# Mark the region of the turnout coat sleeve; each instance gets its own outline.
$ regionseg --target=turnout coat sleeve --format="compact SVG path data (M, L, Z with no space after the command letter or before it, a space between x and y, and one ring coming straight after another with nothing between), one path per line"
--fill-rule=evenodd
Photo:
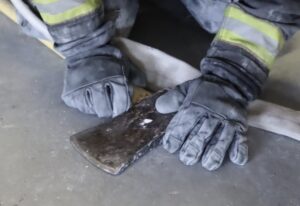
M215 75L227 81L235 86L248 101L254 100L260 92L268 76L270 70L275 59L287 40L293 36L300 26L300 1L296 0L242 0L230 4L225 11L223 23L209 49L206 56L201 63L201 70L203 74Z

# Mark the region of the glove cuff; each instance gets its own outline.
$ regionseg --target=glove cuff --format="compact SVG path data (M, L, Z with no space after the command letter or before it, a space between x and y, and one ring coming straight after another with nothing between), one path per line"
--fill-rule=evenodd
M255 99L260 93L264 84L268 77L268 70L258 61L250 54L246 51L239 47L228 44L221 42L215 42L208 51L207 56L202 60L201 65L201 70L202 74L214 75L228 82L234 86L241 94L247 101L251 101Z
M201 62L201 69L204 74L208 74L215 75L225 80L234 85L241 94L249 101L255 99L262 89L262 87L268 76L268 71L272 66L277 55L283 46L285 42L284 36L279 27L265 20L256 17L248 13L236 5L233 4L226 8L224 21L213 42L208 52L207 57Z

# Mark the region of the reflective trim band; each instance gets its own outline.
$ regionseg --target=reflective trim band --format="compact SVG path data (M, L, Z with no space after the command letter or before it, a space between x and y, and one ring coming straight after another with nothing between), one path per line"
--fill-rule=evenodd
M59 14L76 7L81 6L84 2L85 4L86 0L68 1L60 1L56 0L56 2L53 2L48 4L42 3L44 4L35 3L35 5L40 13L47 13L53 15Z
M225 13L225 17L232 18L242 22L260 31L274 40L279 42L281 46L282 48L285 42L282 32L279 28L270 22L257 18L249 14L248 14L239 8L235 6L231 6L226 9Z
M217 39L227 42L231 44L242 48L246 50L253 55L264 64L267 68L271 67L276 57L263 47L258 45L253 42L249 41L242 36L239 35L231 31L225 29L221 29L218 33L218 35Z
M88 14L93 12L102 6L102 1L100 0L67 0L69 1L63 0L46 0L52 2L48 4L44 2L41 4L36 1L43 1L41 0L35 0L35 5L38 9L42 18L47 24L52 25L53 25L65 22Z
M227 18L222 28L230 31L234 31L237 35L241 36L245 39L250 42L254 42L262 47L265 47L269 52L275 56L277 55L278 51L278 42L267 36L258 30L252 28L239 21L235 20L236 19Z
M32 3L35 4L47 4L54 3L59 1L61 0L32 0Z
M216 40L223 41L234 45L242 48L248 51L264 64L267 68L271 67L276 57L280 50L283 46L285 41L282 33L280 29L272 24L266 21L257 18L246 13L240 9L234 6L229 6L225 13L225 18L223 24L216 37Z

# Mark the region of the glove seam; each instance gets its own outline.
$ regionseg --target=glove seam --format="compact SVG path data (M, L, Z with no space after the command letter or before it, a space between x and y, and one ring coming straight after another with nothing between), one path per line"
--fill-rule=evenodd
M81 86L80 87L73 90L69 91L62 95L63 96L67 96L72 93L77 91L85 87L87 87L97 83L99 83L108 79L114 79L120 77L124 77L121 75L114 75L116 76L112 76L104 78L100 80L95 81L91 83L86 84Z
M220 121L222 122L223 121L230 123L234 123L235 125L239 125L242 129L243 127L243 123L239 122L241 121L235 121L237 120L230 119L223 115L215 112L211 109L208 107L202 104L194 103L196 102L191 102L192 105L195 105L200 107L205 110L205 113L207 114L208 118L215 118ZM203 114L201 118L202 118L206 115L204 115ZM197 122L199 121L198 119ZM221 120L220 118L221 116Z
M130 94L129 91L130 92L127 82L127 80L125 72L124 64L121 64L121 68L123 75L122 76L125 83L126 91L127 89L128 93L129 94ZM130 105L130 100L129 97L130 99L129 95L128 95L127 96L127 100L126 111L129 109Z

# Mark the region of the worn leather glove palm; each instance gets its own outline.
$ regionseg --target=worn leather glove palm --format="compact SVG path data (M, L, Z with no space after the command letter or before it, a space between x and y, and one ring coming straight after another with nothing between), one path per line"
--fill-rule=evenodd
M187 165L192 165L201 160L203 167L209 170L214 170L220 167L228 150L230 159L234 164L243 165L248 161L248 149L245 134L247 130L246 109L246 102L240 95L237 90L227 83L220 79L212 76L202 76L202 77L186 82L169 91L157 99L156 104L156 109L161 113L166 113L177 112L167 127L165 135L163 138L163 147L172 154L180 149L179 157L182 162Z

